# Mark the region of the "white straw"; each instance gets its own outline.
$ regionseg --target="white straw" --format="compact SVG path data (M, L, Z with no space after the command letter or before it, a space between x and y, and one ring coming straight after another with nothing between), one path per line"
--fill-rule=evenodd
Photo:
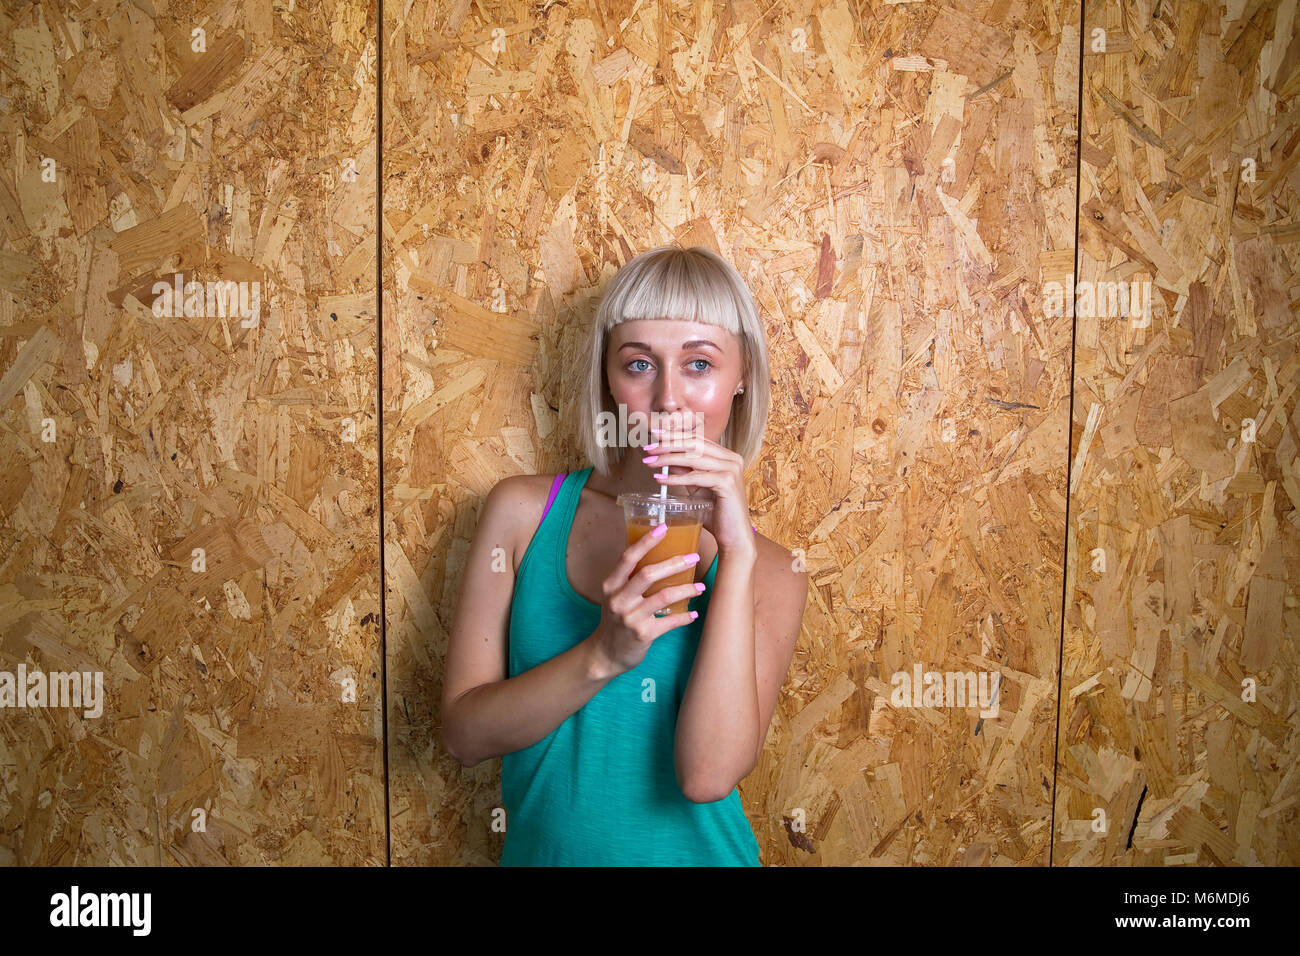
M666 501L667 486L666 483L661 485L659 495L661 501ZM665 515L665 508L662 504L658 509L659 520L661 524L666 520ZM661 469L660 473L663 477L668 475L668 466L664 465Z

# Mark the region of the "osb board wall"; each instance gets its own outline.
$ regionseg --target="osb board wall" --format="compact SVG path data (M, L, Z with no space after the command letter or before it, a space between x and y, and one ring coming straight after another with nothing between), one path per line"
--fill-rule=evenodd
M748 495L760 532L806 554L814 590L761 764L740 788L766 864L1047 864L1063 572L1071 334L1069 317L1043 318L1041 287L1073 264L1079 31L1077 3L1004 2L961 5L827 2L414 3L385 9L384 252L386 459L390 705L394 861L495 863L502 837L490 827L500 796L497 760L466 771L441 749L436 710L453 607L484 496L502 476L585 467L575 444L574 363L604 284L633 253L670 240L718 248L748 280L760 304L772 358L774 405L762 459L749 472ZM999 713L891 707L891 676L912 669L986 672L1000 680Z
M1068 596L1061 709L1056 863L1068 865L1288 865L1300 860L1296 717L1300 499L1295 393L1300 386L1296 307L1300 190L1300 48L1296 1L1086 5L1079 278L1084 282L1151 283L1151 316L1113 317L1078 309ZM1104 51L1094 50L1094 30L1102 31Z
M0 864L382 864L385 859L377 504L375 248L376 9L364 2L74 3L6 4L0 22L0 580L0 671L101 671L106 701L98 719L67 707L0 711ZM203 296L175 315L155 311L154 284L180 273L181 281L259 283L257 324ZM342 700L347 681L357 683L353 702Z
M741 787L767 863L1044 863L1052 840L1057 863L1295 861L1294 685L1296 480L1294 279L1297 57L1294 2L1096 7L1085 30L1080 280L1152 282L1152 325L1049 314L1043 290L1075 269L1074 135L1080 35L1076 8L1025 3L483 5L466 1L386 10L385 359L393 859L415 862L494 862L501 842L487 824L500 799L495 763L464 773L439 749L436 704L453 603L483 495L502 475L577 467L569 371L596 296L632 252L674 238L723 250L755 287L769 335L776 399L766 448L748 489L761 531L808 556L815 590L761 767ZM100 719L67 709L0 710L0 863L373 863L383 860L375 372L375 11L362 4L243 4L142 8L112 0L82 10L52 2L5 8L0 70L0 670L102 670L108 699ZM890 675L916 666L1000 674L999 716L890 706ZM155 316L153 282L179 272L185 281L259 282L265 294L257 328L225 315ZM1058 765L1052 766L1059 594L1068 595ZM1070 332L1078 325L1075 423L1068 434ZM1063 570L1067 460L1072 461L1071 548ZM1107 31L1106 53L1092 51L1094 23ZM788 830L801 809L810 832Z

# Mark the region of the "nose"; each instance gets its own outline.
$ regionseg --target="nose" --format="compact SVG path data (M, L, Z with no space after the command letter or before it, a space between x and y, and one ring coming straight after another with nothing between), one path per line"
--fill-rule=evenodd
M679 404L681 388L681 383L675 369L670 366L663 372L658 381L658 402L659 410L666 414L673 414L679 412L680 408Z
M662 426L674 429L688 429L697 426L693 413L682 405L685 389L685 385L679 372L674 369L668 369L658 381L658 398L657 402L659 414L668 420L662 422Z

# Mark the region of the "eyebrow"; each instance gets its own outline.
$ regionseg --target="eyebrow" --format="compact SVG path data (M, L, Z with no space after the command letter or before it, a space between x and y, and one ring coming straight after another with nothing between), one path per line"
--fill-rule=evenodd
M721 348L711 341L707 340L690 340L682 344L682 350L688 350L698 347L707 347L712 348L719 352L723 352ZM619 348L620 351L629 348L638 348L647 351L655 351L650 346L644 343L632 341L623 343Z

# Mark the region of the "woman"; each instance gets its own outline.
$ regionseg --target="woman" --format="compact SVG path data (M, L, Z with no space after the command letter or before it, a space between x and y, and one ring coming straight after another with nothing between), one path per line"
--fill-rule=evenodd
M489 494L470 550L448 651L442 707L445 746L465 767L502 755L502 794L508 816L501 865L760 865L757 845L735 786L756 766L799 631L806 594L806 575L792 571L791 554L753 529L743 474L761 447L769 403L767 349L753 298L735 269L710 249L663 246L634 257L612 279L596 314L579 408L584 452L593 464L576 474L507 477ZM694 564L696 581L643 597L650 585L692 563L676 557L631 573L658 539L649 534L629 547L618 494L656 492L665 483L671 495L713 501ZM614 421L667 423L668 431L647 437L634 429L611 448L597 426L603 412ZM655 617L654 613L688 597L689 613Z

